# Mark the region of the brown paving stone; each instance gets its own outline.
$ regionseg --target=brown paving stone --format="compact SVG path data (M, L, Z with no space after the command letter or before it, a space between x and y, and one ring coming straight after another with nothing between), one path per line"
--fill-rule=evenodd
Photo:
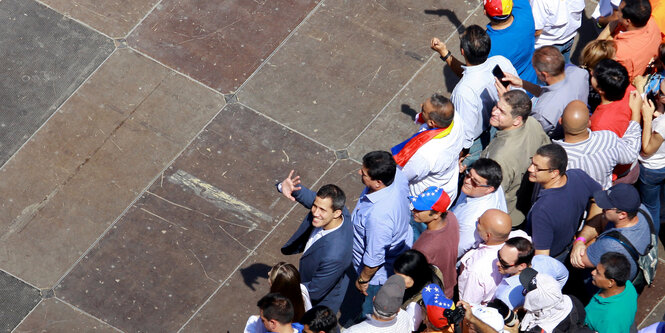
M374 150L386 150L408 138L418 130L418 126L413 121L413 116L421 110L420 104L435 92L449 96L459 79L438 57L433 57L412 80L391 102L385 109L349 147L349 156L355 160L361 161L364 154ZM486 25L487 19L481 10L476 10L463 25L468 26L473 24ZM460 52L458 34L454 32L446 44L457 59L462 59ZM439 35L444 40L450 36Z
M447 36L455 29L449 19L425 13L424 8L438 9L439 1L359 1L353 2L334 0L323 3L317 10L261 69L247 83L237 94L240 101L290 127L335 149L344 149L424 63L432 53L429 47L430 37L441 35ZM479 4L460 1L447 2L456 12L465 13Z
M50 298L42 301L24 320L13 332L17 333L40 332L52 332L56 333L61 332L117 332L117 330L102 322L85 314L54 298Z
M259 243L294 203L278 194L273 184L292 168L301 170L304 181L312 181L330 167L335 159L334 153L238 104L229 104L149 189L142 197L72 272L63 281L55 291L59 297L117 327L129 331L141 330L172 331L179 329L218 286L225 280Z
M50 288L75 261L191 139L199 130L224 104L223 97L179 75L174 75L162 66L128 50L119 50L95 75L29 143L2 170L0 193L5 199L1 207L5 219L1 220L0 265L9 272L43 288Z
M659 263L655 280L652 288L646 288L638 298L638 307L636 317L636 323L639 325L649 314L665 297L665 271L662 259ZM661 319L664 313L660 313L660 317Z
M649 326L657 322L665 321L665 302L661 301L654 309L652 312L643 314L644 318L643 321L636 321L639 329ZM640 316L640 312L638 309L638 317ZM650 314L647 316L645 315Z
M280 261L284 261L294 264L297 268L300 255L282 255L280 251L281 246L291 237L307 213L305 208L297 206L283 221L248 259L240 268L192 320L185 328L184 332L212 332L228 330L233 333L242 331L248 317L256 312L256 302L270 290L267 281L267 272L271 266ZM350 160L338 160L334 165L313 188L318 188L321 184L333 183L343 188L347 196L347 207L352 210L363 187L356 173L360 165ZM224 317L218 314L225 313Z
M313 0L246 1L242 0L207 0L197 1L165 0L154 10L128 38L129 44L157 59L161 62L202 82L216 90L226 93L235 91L260 64L316 5L317 1Z
M84 0L43 0L43 2L60 13L78 20L85 23L107 35L113 38L121 38L126 36L134 26L136 26L141 20L159 0L116 0L106 1Z

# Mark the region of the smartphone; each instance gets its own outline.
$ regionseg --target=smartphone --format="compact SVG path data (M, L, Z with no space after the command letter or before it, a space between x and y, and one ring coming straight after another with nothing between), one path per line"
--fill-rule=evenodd
M506 81L502 81L502 80L505 76L505 75L499 66L500 65L496 65L493 70L492 72L495 77L501 82L503 86L507 88L509 86L510 82Z

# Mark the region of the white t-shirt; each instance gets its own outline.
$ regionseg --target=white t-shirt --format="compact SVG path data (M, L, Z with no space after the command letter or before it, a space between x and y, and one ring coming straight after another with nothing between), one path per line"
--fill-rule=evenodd
M569 15L566 0L531 0L532 11L536 30L542 30L542 33L536 38L535 45L536 49L546 45L562 44L574 37L574 30L571 37L568 27L569 21Z
M645 168L652 169L658 169L665 168L665 144L661 144L657 151L650 157L646 158L639 156L639 160ZM652 125L652 131L658 133L665 139L665 116L659 116L653 120Z

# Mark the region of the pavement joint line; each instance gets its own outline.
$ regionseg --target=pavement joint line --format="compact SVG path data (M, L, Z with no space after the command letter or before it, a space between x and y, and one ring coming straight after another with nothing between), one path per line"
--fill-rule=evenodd
M40 301L24 316L21 320L11 331L11 332L15 332L18 327L32 314L35 310L44 300L45 299L40 299Z
M402 92L428 64L438 54L435 52L430 55L430 56L425 62L397 92L393 96L376 115L346 148L347 149L353 145L367 130L381 114L383 114L388 107ZM455 28L453 32L447 37L444 43L448 43L449 40L454 36L459 34L458 29L464 25L478 10L482 5L482 1L476 8L472 10L470 14L462 21L460 25Z
M33 288L37 290L41 291L42 289L30 283L15 275L9 272L4 269L0 269L3 272L13 278L20 281Z
M254 112L270 121L275 123L293 132L302 136L307 139L312 141L317 144L331 151L334 156L336 150L331 147L327 146L319 141L308 136L291 127L276 120L265 114L264 114L257 110L239 101L236 103ZM337 159L336 155L334 159Z
M128 210L132 208L135 204L146 192L163 174L182 154L185 150L189 148L192 144L218 115L223 111L226 105L223 105L210 119L207 123L203 125L201 129L190 139L188 143L184 145L182 149L175 154L174 158L169 161L162 170L155 175L141 191L137 193L136 197L128 205L114 220L82 254L62 276L51 289L55 289L64 279L88 254L108 233L126 214Z
M119 332L123 332L124 333L125 332L108 323L96 317L77 307L62 299L55 297L53 298L60 302L61 302L74 310L94 319L95 320L114 329Z
M136 25L134 25L124 37L124 39L126 39L135 31L137 27L141 25L150 14L161 4L163 0L158 0L153 6L144 16L141 20L138 21Z
M312 15L314 15L323 4L326 0L321 0L301 21L298 25L291 30L291 31L278 45L260 64L240 86L232 93L237 95L240 91L269 61L283 46L286 42L290 40L293 35L300 29L300 27L306 23Z
M643 326L645 323L659 306L665 301L665 297L660 296L662 297L661 298L659 302L655 305L653 307L649 312L643 319L640 323L638 327L638 328Z
M115 41L116 38L111 37L105 33L95 28L84 22L79 19L73 17L62 12L61 12L45 3L41 0L34 0L34 1L43 6L50 9L56 13L71 20L76 22L85 27L109 39L113 41Z
M291 208L287 211L273 228L264 237L240 263L236 267L227 277L211 294L192 315L181 327L176 333L180 333L191 321L209 302L224 286L238 270L243 265L247 262L249 258L256 254L256 251L266 240L284 221L290 214L300 204L294 203ZM335 161L323 172L319 178L315 180L313 184L316 184L321 181L326 174L331 170L336 163Z
M68 101L88 82L90 78L94 76L99 70L118 49L115 45L113 50L79 85L55 110L30 136L7 160L4 164L0 165L0 170L1 170L22 150L24 146L30 142L53 117L58 114L62 107L67 104Z
M219 95L223 96L225 94L213 88L182 72L170 67L158 60L152 57L146 53L132 46L128 43L126 48L150 60L155 62L169 70L188 79L197 84L202 86L211 91Z

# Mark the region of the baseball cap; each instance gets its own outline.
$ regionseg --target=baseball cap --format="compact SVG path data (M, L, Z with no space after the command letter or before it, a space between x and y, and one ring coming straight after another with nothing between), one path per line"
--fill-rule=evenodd
M446 212L447 208L451 201L447 193L441 188L434 186L430 186L423 191L420 195L416 196L408 196L411 201L411 210L417 210L421 211L434 210L440 212Z
M402 303L405 290L405 283L403 277L396 275L394 275L389 278L379 290L376 295L373 302L374 310L380 315L386 317L390 317L396 314L399 310Z
M453 301L446 298L440 286L432 283L423 288L421 292L423 301L425 305L429 322L435 327L439 329L449 325L447 318L444 314L444 310L449 309L454 310L455 306Z
M538 272L534 269L530 267L529 267L525 269L519 274L519 279L522 286L524 287L525 293L527 293L537 288L536 282L534 279Z
M603 209L610 209L614 208L626 212L637 212L641 203L639 194L635 187L629 184L620 183L611 187L605 191L596 191L593 196L597 205Z
M488 16L494 19L499 20L507 19L512 12L513 4L513 0L484 0L484 8Z

